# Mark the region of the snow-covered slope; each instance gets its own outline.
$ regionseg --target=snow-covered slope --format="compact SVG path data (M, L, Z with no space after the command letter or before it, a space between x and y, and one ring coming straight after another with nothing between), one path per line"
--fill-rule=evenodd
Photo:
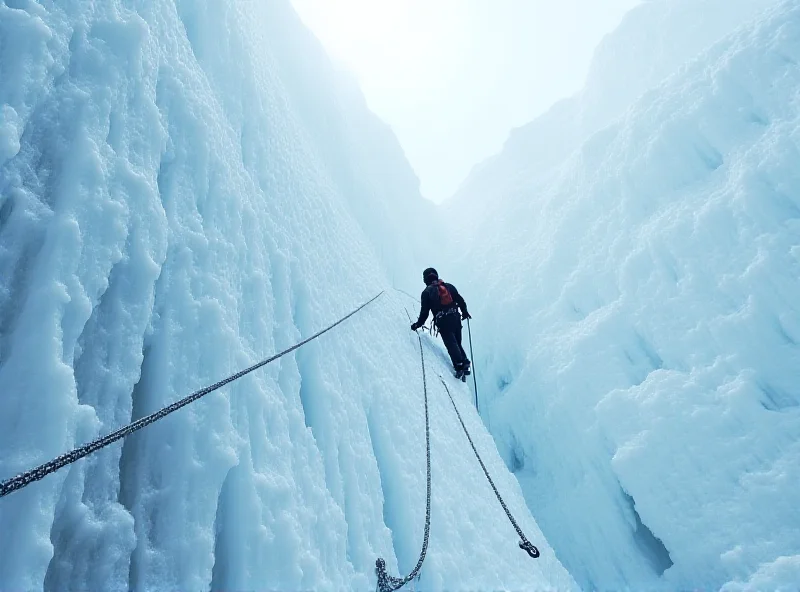
M0 478L7 478L156 409L306 337L390 285L416 286L423 263L416 248L425 244L408 222L429 214L395 139L365 108L355 88L335 75L316 41L304 30L286 2L182 1L37 2L17 0L0 4ZM373 589L375 558L385 556L393 574L413 568L422 540L425 497L424 415L418 345L403 310L404 297L390 291L360 314L316 342L67 469L0 499L0 590ZM475 462L440 384L429 383L432 416L433 506L431 541L420 584L427 589L565 589L575 584L555 558L527 511L520 491L470 407L468 392L456 389L474 438L525 533L542 549L542 559L528 560ZM437 356L429 354L429 376L444 370Z
M530 506L560 558L583 587L685 589L794 589L800 578L800 269L800 4L795 0L772 7L752 24L727 37L634 103L619 121L594 134L545 178L535 157L526 169L518 151L500 156L490 167L518 167L518 176L486 173L463 189L464 201L453 204L467 216L476 214L466 205L481 192L492 209L463 240L457 265L471 273L471 285L486 287L472 296L475 337L480 346L487 421L522 485ZM545 147L553 136L543 134L539 140Z

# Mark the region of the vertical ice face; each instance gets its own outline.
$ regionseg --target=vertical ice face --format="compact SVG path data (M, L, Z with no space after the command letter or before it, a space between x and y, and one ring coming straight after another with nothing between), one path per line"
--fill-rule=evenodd
M467 239L462 268L472 271L472 284L486 286L484 302L472 310L483 353L475 362L493 371L483 374L490 426L547 537L580 584L605 589L779 589L796 587L800 554L800 381L800 90L800 3L791 0L771 7L764 15L699 55L676 74L635 101L616 122L595 133L570 155L544 171L538 158L510 148L478 173L456 208L481 194L493 210ZM563 138L543 122L537 139L542 152ZM625 37L604 44L623 48ZM589 87L575 105L597 92Z
M424 237L414 236L412 222L430 215L395 139L365 108L356 90L334 74L321 50L285 2L128 0L101 2L8 0L0 6L0 478L6 478L127 423L308 336L385 287L417 285ZM424 428L418 346L397 296L391 292L341 329L117 444L0 501L0 588L27 590L367 589L374 586L374 561L381 554L394 572L411 570L420 549L425 502ZM543 539L477 417L467 413L469 427L522 526L544 552L538 562L527 561L470 452L442 390L430 384L434 470L433 531L422 582L428 588L569 588L573 583ZM430 373L445 371L428 340Z
M469 179L458 192L459 214L468 202L476 209L488 201L481 197L488 192L493 193L495 203L505 198L503 187L547 182L570 154L579 148L584 141L622 116L641 95L677 72L704 50L756 16L779 0L648 0L640 4L625 15L617 30L606 36L595 51L584 89L576 95L558 102L544 114L530 123L512 131L500 157L492 158L474 168ZM473 209L460 224L472 225L475 219L484 220L486 215L476 216Z
M581 107L577 123L583 138L601 129L622 115L639 96L679 71L711 45L761 14L770 6L776 4L776 0L650 0L641 4L626 15L616 31L606 37L596 50L581 99Z

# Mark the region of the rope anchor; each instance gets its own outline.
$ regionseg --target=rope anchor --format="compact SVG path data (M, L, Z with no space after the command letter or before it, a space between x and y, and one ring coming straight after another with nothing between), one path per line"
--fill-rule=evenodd
M526 551L531 558L539 558L540 554L537 548L529 541L525 540L521 540L518 544L522 550Z

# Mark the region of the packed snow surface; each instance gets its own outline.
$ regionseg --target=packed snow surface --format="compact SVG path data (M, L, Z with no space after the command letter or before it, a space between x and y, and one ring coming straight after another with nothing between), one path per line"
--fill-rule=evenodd
M7 0L0 7L0 476L10 477L130 422L309 336L384 289L381 298L330 334L124 440L0 500L0 590L373 590L375 560L382 555L394 575L412 570L422 545L426 487L423 389L419 344L402 309L415 304L391 288L417 286L427 239L414 233L415 221L430 219L430 209L419 195L417 181L389 129L368 112L355 85L337 74L286 2L127 0L90 3ZM507 504L543 556L535 562L517 547L517 537L481 472L436 375L448 375L441 348L426 337L433 484L430 546L418 586L425 589L571 589L575 584L547 544L460 382L453 387L466 422Z
M471 309L486 420L550 544L582 587L604 589L796 590L800 578L800 168L800 1L745 7L743 24L682 64L665 65L666 81L604 108L611 119L580 131L578 122L564 133L552 124L596 109L597 86L608 78L590 76L586 91L529 126L539 132L537 153L511 138L504 153L479 168L452 203L451 218L472 228L458 240L452 266L465 271L466 285L483 286ZM691 14L721 3L647 2L625 22L662 22L647 15L688 9L676 22L691 22ZM610 67L603 50L624 47L628 33L640 41L664 39L661 30L639 31L623 25L598 55ZM641 46L627 58L619 57L617 80L640 70L637 54L655 55ZM684 45L697 48L699 41L691 37Z

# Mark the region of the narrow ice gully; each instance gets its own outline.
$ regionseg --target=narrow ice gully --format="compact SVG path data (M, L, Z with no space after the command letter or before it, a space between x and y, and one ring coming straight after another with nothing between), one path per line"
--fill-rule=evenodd
M504 153L479 167L452 204L462 240L449 262L461 285L483 286L471 294L487 423L515 481L504 469L463 390L454 392L467 426L523 530L543 551L534 564L524 555L474 460L445 393L431 385L433 484L431 543L419 587L426 589L568 589L576 586L552 550L584 589L791 589L800 579L797 498L799 238L797 192L800 5L797 1L655 0L641 4L599 48L584 91L512 135ZM435 218L390 131L368 112L355 86L335 71L286 3L110 2L97 5L5 1L0 14L0 477L15 474L156 409L310 335L380 289L416 290L429 245L413 221ZM336 332L119 444L2 500L0 507L0 587L28 589L372 589L376 556L387 557L391 574L408 573L419 556L425 503L424 420L416 338L406 330L405 297L392 291L385 301ZM428 339L434 373L445 368L441 350ZM542 530L525 511L524 495Z
M0 6L0 477L12 476L162 407L312 334L379 290L417 285L425 237L409 235L410 222L432 215L392 133L368 112L355 86L335 70L286 2L42 2L17 0ZM386 557L392 574L409 572L420 550L425 503L424 422L418 344L407 328L402 297L390 291L378 304L302 349L110 447L2 499L0 506L0 588L28 590L373 589L375 558ZM554 556L526 507L519 488L470 406L470 393L456 384L456 401L493 477L525 533L539 546L542 556L534 562L517 547L517 538L481 473L444 391L434 383L430 391L433 487L430 547L418 586L428 589L570 589L576 584ZM446 371L431 341L431 373Z

